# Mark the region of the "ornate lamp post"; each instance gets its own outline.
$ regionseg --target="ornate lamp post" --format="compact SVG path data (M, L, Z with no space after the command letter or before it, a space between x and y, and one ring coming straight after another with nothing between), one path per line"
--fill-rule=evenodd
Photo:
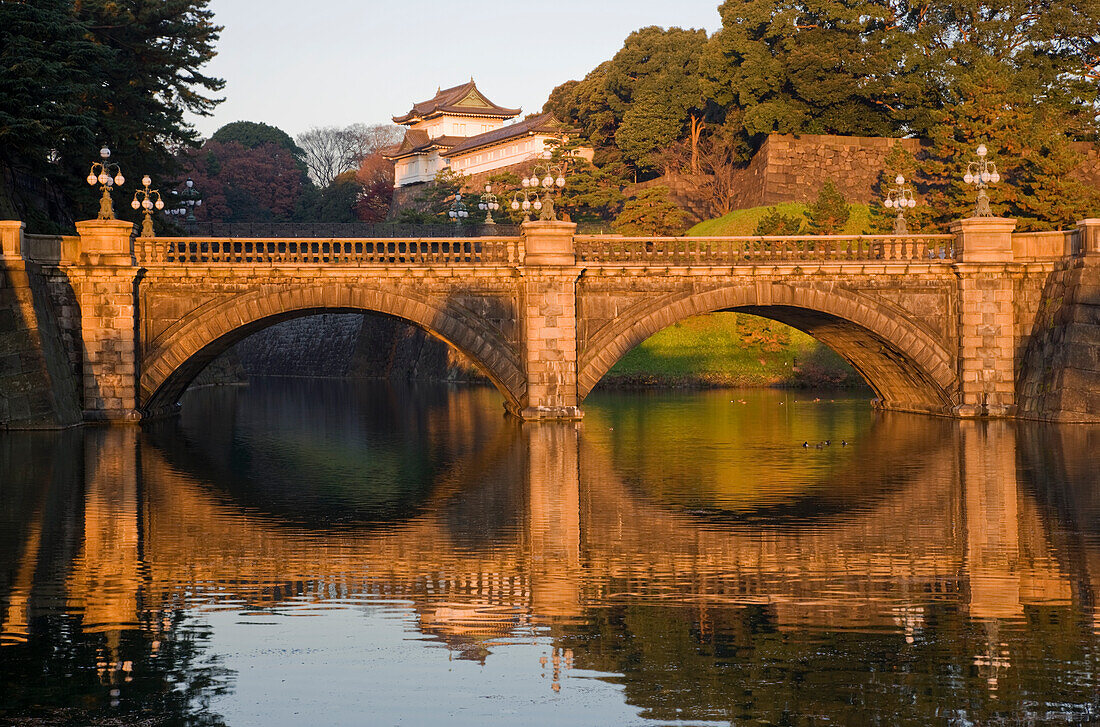
M100 149L101 161L92 163L89 173L86 179L87 183L92 186L99 184L102 190L98 220L114 220L113 206L110 194L111 188L116 185L120 186L124 184L125 180L118 165L109 161L111 152L109 148L105 146Z
M963 181L967 184L973 184L978 190L977 198L973 216L978 217L994 217L993 213L990 207L989 200L986 190L989 185L997 183L1001 180L995 163L987 160L987 150L984 144L980 144L976 150L978 160L969 162Z
M496 196L492 192L491 184L485 184L485 194L481 195L478 207L486 213L484 224L489 225L496 225L495 221L492 216L492 211L499 210L499 204Z
M178 207L174 206L169 209L169 213L175 215L186 215L185 220L189 232L193 233L194 227L197 222L194 212L195 208L202 205L201 195L194 187L194 182L189 176L185 183L184 189L180 192L173 194L178 196Z
M904 214L904 209L916 207L916 202L911 188L905 184L905 177L899 173L895 179L895 186L889 189L883 203L888 209L897 208L898 214L894 221L893 231L895 235L908 235L907 223Z
M538 190L541 186L542 193L541 198L541 213L538 219L546 221L557 221L552 195L554 191L562 189L566 182L564 175L566 167L562 164L541 164L535 166L531 177L522 179L522 186L526 189Z
M524 222L531 222L530 212L533 208L536 212L543 209L543 203L537 192L530 189L526 189L514 193L510 206L512 210L517 211L522 209L524 213ZM529 180L525 179L524 182L526 187Z
M159 211L164 209L165 205L158 190L150 189L151 179L149 175L145 175L142 179L143 188L136 190L130 206L134 209L142 209L144 216L141 233L141 237L154 237L154 232L152 221L152 212L154 208Z
M462 194L456 193L453 201L448 211L448 215L456 224L460 225L463 219L468 218L468 212L465 204L462 200Z

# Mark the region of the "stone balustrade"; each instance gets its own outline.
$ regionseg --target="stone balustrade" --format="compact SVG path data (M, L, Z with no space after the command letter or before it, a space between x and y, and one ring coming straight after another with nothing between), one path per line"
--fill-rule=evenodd
M572 222L526 222L519 237L433 238L317 238L135 237L132 224L115 220L78 222L79 236L26 236L21 223L0 223L0 268L42 278L43 306L55 308L68 364L79 385L85 420L130 421L172 409L180 394L210 360L249 333L274 321L330 310L369 310L409 321L458 348L501 390L507 409L523 419L579 419L584 398L621 356L653 333L688 317L721 310L740 310L785 322L813 335L852 363L864 375L882 408L964 417L1013 417L1100 421L1100 287L1100 220L1085 220L1069 231L1015 234L1015 219L972 218L958 221L948 235L873 235L698 237L578 236ZM23 304L22 319L35 311Z
M135 242L135 254L139 264L258 264L363 265L380 264L441 265L471 263L518 263L521 258L521 239L517 237L439 238L365 238L361 239L257 238L159 238L138 238Z
M955 236L948 234L933 235L826 235L695 237L627 237L615 235L576 236L577 261L587 263L632 263L666 265L752 265L776 262L883 261L952 261L955 256Z

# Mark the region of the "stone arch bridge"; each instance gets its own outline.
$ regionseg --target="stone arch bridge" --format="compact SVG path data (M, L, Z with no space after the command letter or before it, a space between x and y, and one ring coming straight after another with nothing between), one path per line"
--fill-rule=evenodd
M569 222L527 222L518 238L376 239L134 238L132 224L115 220L78 222L78 237L24 236L21 223L0 223L0 260L13 289L24 287L22 315L57 328L67 360L57 363L56 347L43 344L44 370L56 389L69 376L85 420L134 420L173 411L180 394L207 363L242 337L280 320L325 311L370 311L401 318L450 343L478 364L502 393L509 411L527 420L580 418L583 399L621 355L650 335L691 315L734 309L782 321L815 336L854 365L874 390L882 408L963 417L1010 416L1079 421L1100 420L1100 220L1088 220L1062 232L1020 234L1010 219L972 218L958 221L948 235L646 238L577 235Z

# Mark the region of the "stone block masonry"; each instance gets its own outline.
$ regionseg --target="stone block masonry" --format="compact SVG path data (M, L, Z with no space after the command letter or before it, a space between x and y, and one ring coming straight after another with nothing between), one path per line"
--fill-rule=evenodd
M413 324L467 356L500 391L508 411L526 420L581 418L581 402L617 359L648 336L689 316L734 309L788 323L815 336L853 364L875 391L881 408L959 417L1030 417L1100 422L1100 220L1085 220L1074 230L1050 235L1052 242L1014 237L1015 220L974 218L958 221L952 237L863 238L850 244L819 238L798 239L775 250L755 241L577 236L572 222L525 222L521 238L480 238L443 244L431 241L323 240L319 241L150 239L131 240L132 225L116 221L79 222L80 238L65 239L53 264L24 260L22 229L4 228L0 312L0 416L12 427L73 420L78 400L85 421L127 421L173 411L180 395L210 361L256 331L302 316L376 313ZM319 357L301 363L316 374L331 373ZM345 354L353 348L354 335L341 336ZM934 248L954 250L946 257L925 255Z
M1020 416L1026 418L1070 422L1094 422L1100 420L1100 220L1086 220L1080 224L1080 236L1084 245L1084 254L1059 261L1048 278L1033 319L1033 329L1023 358L1017 387L1020 399Z
M40 266L22 260L23 226L21 222L0 222L0 426L26 429L57 428L78 424L81 420L78 393L65 356L61 333Z

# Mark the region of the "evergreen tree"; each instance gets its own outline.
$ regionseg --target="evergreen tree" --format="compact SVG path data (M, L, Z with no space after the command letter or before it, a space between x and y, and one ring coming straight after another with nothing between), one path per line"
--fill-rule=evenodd
M876 194L869 206L871 230L875 233L884 234L892 233L898 211L892 208L887 208L883 203L889 191L896 186L896 179L899 174L903 176L906 186L913 190L918 206L903 211L909 232L916 233L922 231L927 223L928 209L927 205L917 192L916 181L917 160L902 143L895 143L885 159L874 190Z
M146 172L161 180L174 169L170 148L197 142L197 134L184 118L184 113L209 114L218 100L206 94L219 90L224 82L200 72L213 55L220 28L213 24L207 0L7 0L0 3L0 163L49 180L62 189L76 207L75 218L94 216L98 197L83 181L90 163L99 159L99 147L107 144L128 178L137 179ZM120 212L130 213L129 206L118 205Z
M842 195L830 179L823 185L815 202L807 208L805 214L808 231L812 234L838 234L842 231L850 216L850 209Z
M987 73L961 72L953 85L953 104L935 112L941 121L930 131L931 144L919 162L919 179L928 199L931 217L942 230L953 220L973 215L976 191L962 180L970 162L977 160L975 148L984 143L989 153L988 159L996 164L1002 181L990 187L989 194L994 214L1018 219L1019 229L1054 229L1097 212L1099 193L1071 175L1081 159L1070 147L1067 128L1073 124L1056 103L1037 105L1027 86L1008 76L989 58L977 61Z
M904 83L908 68L904 64L913 42L901 29L900 4L886 0L726 0L719 8L724 27L711 38L702 56L703 91L722 106L743 108L743 126L748 137L759 139L770 132L860 135L892 135L906 122L909 111L920 106L919 87Z
M754 235L763 236L791 236L800 234L803 222L797 217L785 214L779 211L778 208L772 207L758 222L754 230Z
M613 223L614 230L626 236L640 236L644 235L665 236L676 234L682 230L683 220L683 212L669 197L669 189L664 186L655 186L639 191L635 197L624 204L623 210Z
M650 26L631 33L615 56L589 73L584 80L567 82L554 90L544 110L551 111L561 120L580 126L587 138L605 151L613 150L598 161L623 160L643 174L653 173L660 166L658 153L676 140L689 138L693 156L708 118L715 110L702 92L697 62L707 40L706 31Z

